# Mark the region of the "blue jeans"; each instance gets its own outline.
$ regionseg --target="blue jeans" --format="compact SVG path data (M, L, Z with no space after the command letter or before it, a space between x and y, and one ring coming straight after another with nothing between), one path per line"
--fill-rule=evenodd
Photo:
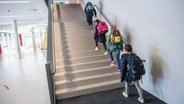
M121 70L120 55L120 49L116 48L112 50L109 50L109 54L111 61L114 61L113 55L114 53L115 58L115 62L117 66L118 70Z

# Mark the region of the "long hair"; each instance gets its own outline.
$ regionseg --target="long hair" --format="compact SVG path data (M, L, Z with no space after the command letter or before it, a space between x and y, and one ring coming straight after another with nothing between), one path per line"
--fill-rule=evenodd
M97 20L96 18L95 23L99 24L97 23L102 22L98 19Z
M132 52L132 46L130 44L126 44L125 46L125 50L128 52Z

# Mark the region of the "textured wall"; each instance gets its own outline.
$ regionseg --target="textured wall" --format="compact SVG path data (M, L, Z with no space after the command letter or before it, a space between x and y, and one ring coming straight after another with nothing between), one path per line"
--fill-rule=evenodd
M183 40L184 38L184 1L182 0L84 0L85 2L90 1L94 4L98 5L107 17L116 25L117 25L120 30L123 34L122 34L133 46L138 55L139 55L144 59L146 59L145 67L146 69L146 74L143 78L144 83L140 85L146 90L161 99L170 104L182 104L184 101L183 97L184 95L184 81L182 80L184 77L184 72L183 68L184 60L184 49L182 45L184 44Z

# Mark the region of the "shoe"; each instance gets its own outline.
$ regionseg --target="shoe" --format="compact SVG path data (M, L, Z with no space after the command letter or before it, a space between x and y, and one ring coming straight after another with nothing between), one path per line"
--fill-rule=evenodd
M96 47L95 50L96 52L98 49L98 47Z
M108 53L109 52L105 51L104 55L107 55Z
M128 94L127 94L124 92L122 92L122 95L126 98L128 98Z
M115 61L112 61L110 66L115 66Z
M142 98L138 98L138 101L142 103L144 103L144 99Z

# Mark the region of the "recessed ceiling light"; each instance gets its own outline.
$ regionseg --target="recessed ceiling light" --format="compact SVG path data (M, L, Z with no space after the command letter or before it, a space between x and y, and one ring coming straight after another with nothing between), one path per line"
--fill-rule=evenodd
M30 3L30 1L26 0L28 1L0 1L0 4L4 4L17 3Z

